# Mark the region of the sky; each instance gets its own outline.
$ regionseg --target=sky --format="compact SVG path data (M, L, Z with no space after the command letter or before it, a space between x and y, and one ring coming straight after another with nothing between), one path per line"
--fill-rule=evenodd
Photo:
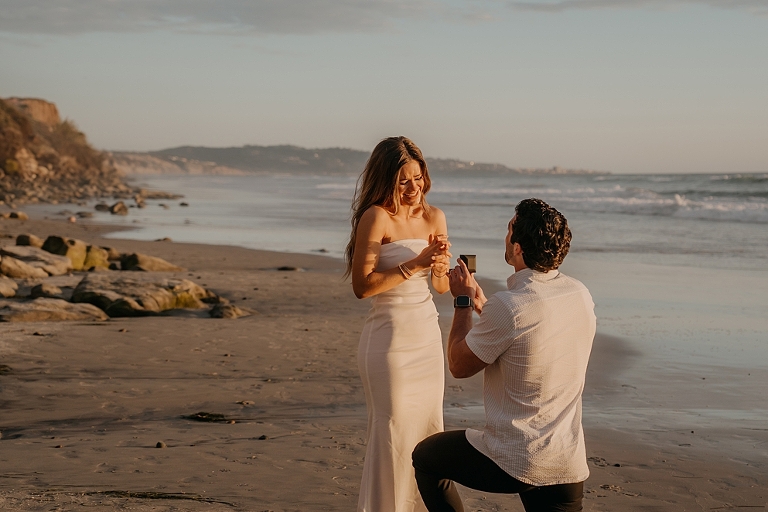
M313 148L346 147L370 151L382 137L406 134L430 157L453 158L531 168L559 167L626 173L733 173L768 172L768 0L173 0L0 0L0 97L39 97L56 103L62 116L74 121L96 147L108 150L148 151L183 145L226 146L290 144Z

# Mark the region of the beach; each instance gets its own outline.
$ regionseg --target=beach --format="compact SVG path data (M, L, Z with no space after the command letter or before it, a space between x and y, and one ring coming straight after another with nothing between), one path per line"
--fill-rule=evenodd
M96 244L158 256L187 269L171 275L194 280L253 314L234 320L213 319L198 311L180 310L171 315L92 322L18 323L0 324L0 345L2 417L0 423L0 507L4 510L216 510L354 510L365 448L366 411L356 364L356 347L369 303L354 298L339 259L318 255L264 251L231 246L102 238L117 227L85 221L72 224L35 215L29 222L1 220L2 243L8 246L19 233L66 235ZM732 508L766 508L768 501L765 452L768 438L760 404L733 409L754 411L755 418L673 415L649 412L688 409L697 401L720 411L760 395L768 376L758 363L743 376L708 363L643 369L648 355L610 329L597 332L585 390L585 431L591 476L585 486L585 510L722 510ZM447 430L482 425L481 376L461 381L446 378L445 413ZM517 497L462 490L467 510L523 510ZM449 297L436 297L445 339L450 323ZM280 266L297 267L297 271L277 271ZM499 282L484 281L490 292Z

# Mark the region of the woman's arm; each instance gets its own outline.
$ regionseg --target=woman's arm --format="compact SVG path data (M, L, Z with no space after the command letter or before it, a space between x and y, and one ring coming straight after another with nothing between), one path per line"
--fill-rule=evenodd
M442 294L449 290L449 282L447 273L450 268L450 259L451 255L448 251L450 244L449 242L444 252L438 256L432 268L431 281L433 288L437 293ZM433 235L435 238L442 237L443 240L447 240L448 233L447 226L447 221L445 215L439 208L432 207L433 229Z
M356 240L352 264L352 279L353 291L358 298L367 298L389 290L408 279L398 267L381 272L375 271L379 258L382 239L385 237L389 214L379 207L372 207L363 214L357 227ZM416 257L404 263L407 270L414 273L431 268L441 242L435 241Z

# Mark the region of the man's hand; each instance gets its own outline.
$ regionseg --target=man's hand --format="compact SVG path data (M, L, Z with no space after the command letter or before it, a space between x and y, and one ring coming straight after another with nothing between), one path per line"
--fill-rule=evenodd
M460 295L464 295L474 298L478 297L476 293L478 286L473 276L469 271L463 260L458 259L458 265L453 269L448 272L450 290L454 298Z

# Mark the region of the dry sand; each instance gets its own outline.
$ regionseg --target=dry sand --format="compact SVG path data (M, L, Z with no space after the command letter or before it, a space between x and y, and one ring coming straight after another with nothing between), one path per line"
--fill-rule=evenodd
M0 364L8 366L0 375L0 510L38 511L70 510L195 511L241 510L273 511L354 510L362 467L366 421L364 398L356 366L357 339L369 304L356 300L343 280L340 261L318 256L283 254L219 246L100 239L106 226L39 220L23 222L0 220L0 233L65 234L90 242L156 255L189 269L178 276L193 279L255 314L236 320L214 320L198 312L184 311L171 316L113 320L103 323L30 323L0 324ZM681 431L635 432L630 428L607 425L586 430L592 476L586 483L585 510L657 510L662 511L764 509L768 501L768 479L765 465L746 464L717 449L716 438L699 443L696 434ZM624 383L621 371L633 364L634 354L620 339L597 336L584 399L598 402ZM463 428L481 421L480 376L462 382L448 377L446 385L446 428ZM463 490L467 510L522 511L519 498ZM445 337L450 322L448 297L437 298ZM186 418L200 412L223 414L223 421L207 422ZM281 265L297 266L305 271L287 272L274 270Z

